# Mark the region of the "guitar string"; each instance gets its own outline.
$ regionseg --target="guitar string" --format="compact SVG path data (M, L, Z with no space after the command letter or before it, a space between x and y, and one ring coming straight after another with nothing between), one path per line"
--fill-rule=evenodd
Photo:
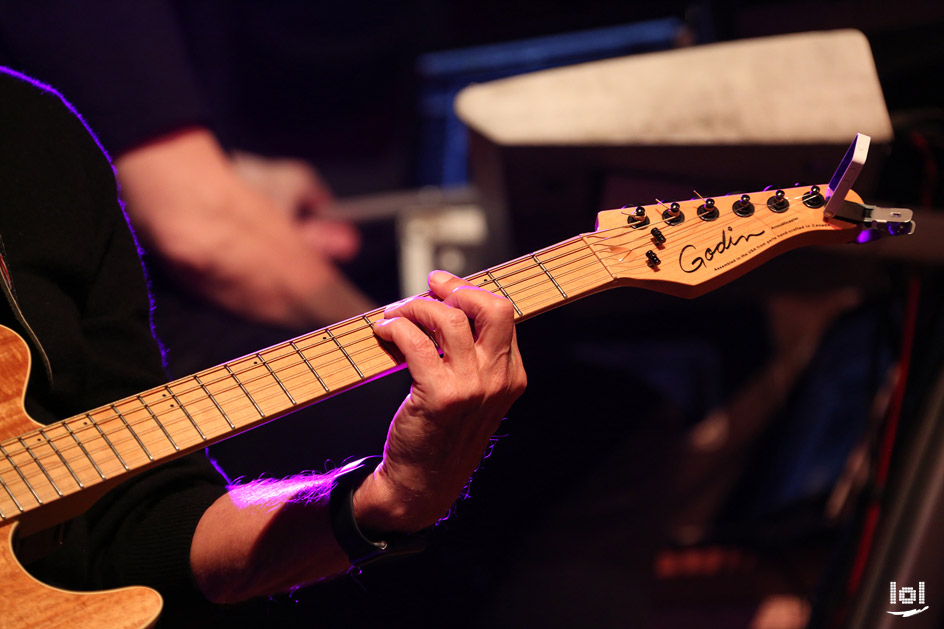
M572 244L579 243L580 237L575 238L560 244L535 253L530 256L523 256L518 259L520 261L525 261L540 253L554 250L564 248ZM159 430L160 424L156 421L157 417L155 414L153 421L151 418L145 418L144 420L136 422L134 425L140 426L145 424L151 426L150 430L153 431ZM282 382L286 382L288 378L278 378L277 374L273 373L264 373L255 380L271 377L275 380L276 383ZM549 262L558 258L565 257L568 255L575 255L578 251L573 251L560 255L562 256L556 256L552 258L547 258L540 262ZM566 266L564 264L549 270L553 270L558 271L558 275L562 277L566 274L574 272L574 269L571 269L562 273L559 271ZM148 408L149 404L145 403L140 408L127 411L128 413L132 413L136 411L142 411ZM79 445L77 444L73 444L70 446L63 446L62 450L71 450L78 449ZM285 356L289 355L287 354L282 356L272 357L265 359L269 362L274 362ZM633 225L629 224L625 226L618 226L618 228L609 228L610 230L615 229L619 229L625 231L627 227L631 229ZM550 301L559 301L556 296L551 289L546 289L546 292L552 293L552 297ZM83 462L83 463L90 459L93 463L95 458L82 456L78 460ZM119 417L116 415L111 418L104 418L97 420L100 424L111 419ZM589 256L581 256L567 263L568 266L579 260ZM241 373L245 373L249 371L249 369L256 368L259 366L257 360L253 366L248 369L244 369ZM47 437L47 441L51 442L54 446L56 437ZM379 314L383 310L377 310L367 314L368 318L372 314ZM262 353L268 350L262 350L254 355L247 356L246 358L257 355L261 357ZM517 262L512 260L511 262L501 266L506 267L511 266ZM546 274L542 273L535 273L532 277L542 277ZM682 230L673 230L673 235L677 237ZM517 295L520 302L528 298L523 298L521 294ZM146 436L146 431L140 431L139 429L138 433L142 436ZM513 283L508 285L501 287L507 289L513 287ZM590 236L596 236L599 232L594 232L586 235ZM356 329L345 332L344 334L349 334L357 331ZM218 391L216 395L217 397L227 390ZM736 218L731 220L731 222L735 222L739 218L746 218L744 217L737 217L734 215ZM523 289L525 291L535 287L536 286L530 286ZM187 419L180 419L185 425L189 420ZM483 284L479 285L481 287L488 283L488 282L492 280L486 280ZM315 332L305 336L314 336L319 333ZM240 361L246 359L236 359L238 360L228 364L233 364ZM258 402L262 402L266 400L266 398L255 400ZM480 273L469 277L484 276ZM696 222L694 226L700 227L704 227ZM329 377L335 373L325 374L325 377ZM174 392L180 395L185 395L186 392L179 392L181 393ZM517 274L523 270L520 269L513 272ZM170 413L175 411L168 411L164 413L165 416ZM98 452L110 450L108 448L104 448ZM624 247L632 243L632 241L625 243ZM360 340L370 340L374 337L368 337L365 339ZM67 438L67 435L63 435L58 438ZM553 278L550 273L546 273L547 276ZM339 324L335 327L343 327L343 324ZM345 362L341 359L333 362ZM597 242L610 238L611 237L603 238ZM279 347L279 344L270 349L274 349ZM16 465L16 463L11 460L11 465ZM802 197L798 197L792 200L802 199ZM365 329L368 327L364 325L361 329ZM317 346L312 346L304 349L309 349ZM250 402L255 398L249 397ZM643 236L642 238L638 238L635 240L639 240L646 237ZM51 458L55 456L55 454L50 454ZM247 384L252 381L248 381L242 384ZM507 273L505 277L512 276ZM386 357L385 351L382 356ZM194 411L195 413L199 413L201 411ZM126 433L122 429L121 433ZM719 226L724 223L718 223ZM531 268L534 268L534 265L531 265ZM356 343L361 341L359 340L354 342ZM285 369L284 367L280 367L280 369ZM117 442L113 445L119 445ZM226 378L222 378L219 380L223 380ZM127 439L131 439L130 435ZM496 269L502 267L495 267ZM288 376L291 378L295 376ZM230 387L234 389L237 387ZM680 224L678 227L682 227ZM303 336L298 338L304 338ZM325 342L320 344L326 344ZM92 452L88 453L92 455ZM521 283L520 281L516 283ZM114 431L111 433L114 434ZM569 290L573 290L572 288ZM168 427L170 426L168 423ZM26 451L24 448L24 452Z
M266 398L258 397L256 402L262 403L274 396L278 394L274 393ZM68 480L69 476L66 474L62 474L55 479L60 481L64 480ZM108 453L110 449L106 447L103 447L98 450L93 452L99 453L103 452ZM37 480L37 478L41 478L39 474L34 472L32 475L32 480ZM85 464L86 460L84 456L78 459ZM244 408L250 408L250 404L243 404ZM84 470L80 469L76 469L77 473L80 473ZM138 458L141 458L141 452L137 452ZM239 399L243 402L245 402L245 398L241 397ZM131 459L130 453L125 455L130 459ZM185 419L180 421L186 423ZM157 430L155 427L152 432ZM131 440L130 436L127 441ZM127 434L123 430L123 434ZM37 489L41 489L41 487L37 487ZM222 399L220 403L223 403ZM117 442L115 445L118 446ZM164 447L167 448L166 444ZM79 468L78 464L76 467ZM114 420L116 418L113 418L113 422ZM70 484L72 483L67 483Z
M300 351L307 352L322 346L330 347L330 351L315 355L305 355L310 360L315 361L322 356L336 352L337 348L333 341L328 340L323 335L328 328L324 330L314 331L292 340L297 344L304 339L309 339L322 336L321 340L312 345L299 347ZM290 355L297 355L298 352L293 349L282 355L266 357L266 360L271 363ZM339 339L362 330L368 329L366 325L334 335ZM382 313L384 309L376 309L376 310L366 313L360 317L353 318L349 321L359 321L365 316L369 317L378 315ZM260 350L257 354L262 354L281 347L289 348L291 343L285 342L264 350ZM256 355L252 354L226 363L232 365L238 363L245 362ZM210 381L203 383L207 386L211 386L217 382L231 380L231 378L228 374L216 381ZM177 395L182 396L188 393L199 390L201 387L195 387L191 389L182 391L174 391ZM342 322L332 327L336 329L344 328L349 322ZM212 368L196 374L199 376L213 371L218 368ZM38 430L22 435L24 437L38 433ZM147 395L153 392L149 391L141 395ZM480 287L488 283L488 280L486 280ZM345 362L343 359L337 359L341 362ZM573 244L573 242L568 242L567 245ZM237 375L244 373L241 370ZM113 415L110 417L117 417L117 415ZM522 260L527 259L522 256ZM428 292L423 295L429 295Z
M141 410L145 409L152 404L158 404L161 400L155 402L139 404L136 399L133 404L134 408L126 411L130 414L136 410ZM138 427L142 425L150 426L156 429L156 425L151 423L151 418L146 418L140 421L135 421L131 422L132 427ZM117 415L112 415L107 417L96 417L95 419L100 425L109 420L118 417ZM270 377L274 377L278 382L277 374L274 375L262 372L260 376L254 380L263 379L267 379ZM346 370L351 368L346 366L348 361L344 358L338 358L333 362L342 364ZM253 368L258 368L258 361L253 361L253 366L248 369L242 369L236 372L238 374L242 374ZM325 365L323 363L321 366L324 376L329 378L336 373L334 372L324 372ZM274 363L284 356L277 356L275 357L269 357L267 362ZM252 355L243 359L238 359L229 364L234 364L240 362L248 362L248 358L252 358ZM68 451L78 447L78 443L70 446L63 446L63 449ZM225 390L215 392L215 397L218 397L224 393L229 389L223 389ZM180 396L186 395L187 391L175 391L174 393ZM128 434L120 426L118 432L121 434ZM159 417L176 411L170 411L158 414ZM219 380L230 380L229 374ZM147 392L141 395L143 396L141 397L148 396L154 392ZM242 383L245 384L250 384L253 380L247 380ZM558 272L558 276L563 277L566 273L562 273ZM298 366L302 363L300 362L294 365L290 365L289 367ZM520 301L524 302L520 294L518 295ZM265 351L265 350L259 352L260 357ZM283 370L287 367L279 367L279 370ZM142 431L137 431L135 432L141 432L142 435L146 434ZM237 385L230 388L234 389L238 387ZM59 438L64 438L68 436L63 435ZM119 440L116 444L117 446L121 443ZM361 352L355 351L354 354L358 354ZM368 336L368 340L374 338ZM338 349L334 349L334 353L336 353ZM221 400L222 404L227 400ZM281 380L285 380L284 375ZM322 346L327 343L321 343ZM313 359L318 357L309 357ZM162 394L162 398L166 395ZM169 423L167 427L171 427ZM33 444L34 448L37 444ZM303 350L309 348L302 348ZM116 405L122 403L118 402ZM366 325L365 327L362 329L366 329ZM315 347L314 345L309 347Z
M768 229L772 229L772 223L777 222L778 218L785 216L786 209L783 214L778 214L773 216L767 215L763 217L756 217L756 221L761 223ZM673 243L673 248L678 250L680 255L687 245L693 245L697 253L698 247L693 244L697 241L691 240L684 243ZM629 265L626 270L630 272L643 271L647 265ZM707 234L701 240L701 242L717 243L717 234L712 236ZM711 223L718 227L726 227L728 224L712 221ZM731 219L728 223L732 223L737 222L737 219ZM771 244L771 241L765 241L764 245ZM666 252L670 249L667 245ZM810 208L814 210L820 208ZM710 250L706 248L706 253ZM737 265L730 268L736 268ZM791 208L795 204L791 204Z
M541 253L545 253L559 249L565 248L570 245L579 243L581 237L577 237L529 255L522 256L509 262L489 270L489 272L499 269L509 267L522 262L528 262L534 256ZM629 224L606 229L593 232L584 235L591 237L598 237L598 233L619 229L626 233L619 234L602 238L593 244L598 244L602 241L622 236L628 234L627 228L632 229L633 225ZM539 277L550 276L550 274L541 271L509 284L501 285L501 288L507 290L522 282ZM492 273L492 279L486 280L477 287L484 287L490 281L504 279L521 273L523 269L519 269L510 273L496 277ZM692 227L703 227L703 225L695 223L694 225L677 225L678 229L673 232L673 236L678 236L682 231L687 231ZM370 316L380 314L383 309L377 309L359 317L355 317L347 321L359 321L365 316ZM576 252L568 252L561 255L547 258L541 262L547 263L568 255L572 255ZM365 328L357 328L350 330L335 336L341 337L358 331ZM293 340L297 341L308 336L315 336L319 335L320 331L316 331ZM296 353L292 351L284 355L280 356L271 357L267 360L276 361L287 355ZM650 238L643 232L637 240L647 240ZM485 273L479 273L469 277L479 277L484 279ZM347 322L341 322L333 327L340 328L347 324ZM334 344L323 338L324 343L330 347ZM282 345L288 347L288 343L285 343L277 345L270 349L276 348ZM548 269L550 270L559 271L563 266ZM630 246L634 242L627 242L622 246ZM728 197L723 197L722 199L733 197L738 195L728 195ZM242 359L238 359L227 364L232 364L237 362ZM537 265L531 264L531 268L538 268ZM667 220L665 220L658 224L667 224ZM313 359L317 359L320 355L308 358ZM794 198L793 200L799 200L803 196ZM616 257L620 252L608 257ZM189 391L184 391L179 394L184 395ZM428 292L420 296L429 296ZM314 346L310 346L302 349L310 349ZM520 302L523 296L518 295ZM261 350L258 354L269 350ZM592 253L585 257L592 257ZM533 287L528 287L523 290L526 290ZM220 380L229 379L225 377ZM642 231L634 229L633 231ZM571 263L576 261L572 259ZM330 327L324 330L330 330ZM207 384L212 384L212 382Z
M96 460L100 461L100 465L104 464L101 460L101 456L99 456L97 460L94 456L96 454L108 453L111 451L109 447L102 446L96 449L95 447L89 448L89 452L93 455L90 460ZM83 456L76 460L84 464L82 466L76 465L76 470L77 474L82 475L83 472L88 472L88 461L86 457ZM31 473L31 480L35 481L41 478L40 474L42 473L38 470ZM274 393L266 398L261 397L257 397L256 401L262 404L268 399L278 394ZM68 480L69 476L64 474L58 476L55 480L61 481ZM66 438L68 437L65 435L59 435L61 436L51 438L52 440ZM113 440L115 446L118 447L121 440ZM132 459L132 454L126 452L126 456L128 459ZM139 431L140 436L144 437L146 436L144 431ZM239 400L242 402L245 402L246 398L240 396ZM137 455L140 460L142 452L138 450ZM244 404L243 407L248 409L251 406L248 404ZM126 435L128 434L126 431L119 429L121 433ZM131 437L127 437L125 441L129 442L133 439ZM227 402L224 400L220 400L221 405ZM159 430L155 427L156 428L152 428L152 432ZM363 340L370 340L374 337L369 337ZM186 420L181 419L180 422L187 423ZM118 418L114 417L113 416L112 421L114 421ZM99 422L102 424L104 424L106 420ZM153 443L149 442L149 443L153 448ZM383 356L386 357L386 353L383 353ZM135 422L139 425L142 422ZM81 432L81 427L78 431L76 432ZM112 460L110 455L108 460ZM63 483L70 485L73 483ZM165 443L164 448L168 447ZM37 486L38 490L42 487ZM128 411L129 414L134 411ZM110 433L114 434L115 430ZM194 410L194 414L198 413ZM73 458L73 462L77 461ZM86 443L87 446L91 444ZM142 394L142 398L145 394ZM138 409L140 411L144 409ZM168 422L168 428L170 425ZM206 406L209 408L209 405ZM71 418L74 420L75 418Z
M85 465L86 461L85 457L83 457L78 460L81 461ZM53 442L53 446L55 442L55 438L48 439ZM555 301L559 301L556 297L552 300ZM68 479L68 476L63 475L65 476L62 477ZM259 401L266 399L267 398L261 398ZM94 463L94 459L92 459L93 464ZM548 292L553 292L549 290ZM156 430L156 429L157 428L153 429ZM141 423L140 421L139 424Z
M273 373L269 374L274 378L277 383L280 379L278 378L277 374ZM578 239L573 239L564 244L568 245L572 244L578 241ZM137 422L138 427L139 426L144 423L151 425L146 419L145 421L141 422ZM519 298L519 302L523 300L523 296L520 294L516 296ZM533 277L540 277L543 275L540 273L536 273ZM271 361L275 361L279 359L281 357L270 358ZM78 443L73 446L69 447L69 449L76 448L78 447ZM569 252L565 254L563 255L572 255L577 252ZM528 256L525 256L520 259L523 260L527 260ZM52 441L54 446L55 444L54 439L49 439L49 441ZM551 270L558 270L563 267L563 265L560 267ZM263 374L260 378L265 378L267 374ZM534 288L533 286L531 287L527 287L523 290L527 290L530 288ZM103 419L98 421L107 421L107 419L103 418ZM567 264L571 264L576 260L573 260ZM563 276L563 275L564 274L559 272L558 275ZM557 301L556 296L555 296L553 300L553 301ZM483 284L483 285L488 283L487 279ZM549 261L555 258L549 258L551 259L547 259L547 261ZM573 268L571 270L566 272L573 272ZM147 408L147 405L146 405L141 408ZM675 232L676 236L679 232L677 231ZM257 353L261 356L262 352ZM253 364L258 365L257 361ZM218 396L221 393L223 392L218 392ZM553 251L553 248L548 249ZM581 259L578 256L577 260ZM516 271L517 274L521 271ZM625 226L619 226L622 228ZM343 361L338 360L342 363ZM81 459L79 460L85 460L83 459L85 458ZM589 234L592 235L596 235L594 234ZM561 256L556 256L559 257L563 257ZM631 243L627 243L625 244L629 244ZM155 429L157 428L153 428L151 429ZM550 274L547 275L550 276ZM183 395L183 393L180 394ZM801 198L803 197L798 197ZM251 397L250 400L252 399Z
M158 430L157 425L153 424L146 420L139 422L135 425L141 426L139 425L146 423L153 426L151 430ZM577 239L573 239L563 244L569 245L579 241L579 236ZM277 383L280 380L275 373L269 375L274 378ZM78 448L78 444L70 446L65 446L65 448L71 449ZM52 442L53 447L55 444L55 438L48 438L48 441ZM568 255L572 255L577 252L569 252L563 255L565 256ZM543 275L540 273L536 273L533 277L540 277ZM524 256L520 259L523 261L528 259L528 256ZM518 295L519 301L524 300L521 294ZM275 361L279 359L279 357L269 359L272 361ZM83 457L78 460L85 462L86 457ZM563 267L563 265L551 270L558 270ZM558 301L555 295L552 299L552 301ZM527 287L522 290L527 290L534 287ZM267 374L263 374L260 378L265 378ZM571 260L568 264L572 264L575 260ZM573 268L569 271L565 271L565 273L569 272L573 272ZM563 276L564 273L559 272L558 275ZM146 405L141 407L143 409L148 407ZM677 235L679 231L675 231L674 234ZM488 283L487 279L483 284L483 285ZM261 350L258 354L261 356L262 352ZM548 261L555 258L545 259ZM515 271L515 273L520 273L520 269L519 271ZM102 419L101 421L107 421L107 419ZM218 392L217 395L221 394L223 392ZM550 248L547 250L552 250L555 248ZM339 362L344 362L339 359L338 363ZM624 226L620 226L620 228L624 228ZM284 376L281 380L285 380ZM549 289L548 290L549 292L553 292ZM596 234L590 234L592 236ZM579 260L579 256L576 260ZM480 277L483 274L479 274ZM133 410L128 412L134 412ZM60 438L66 438L64 436ZM11 464L15 465L15 462ZM559 257L564 257L562 256L556 256ZM625 244L630 244L629 242ZM250 402L252 399L250 397ZM94 462L94 459L91 460ZM258 365L258 363L255 364ZM183 393L180 394L183 395ZM556 247L559 248L561 247ZM243 370L246 371L248 370ZM331 374L326 374L329 375Z

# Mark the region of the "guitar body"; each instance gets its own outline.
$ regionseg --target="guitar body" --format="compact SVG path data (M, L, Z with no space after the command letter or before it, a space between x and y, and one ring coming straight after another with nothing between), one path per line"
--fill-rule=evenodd
M28 574L13 553L13 543L18 521L0 523L0 629L9 629L26 627L99 629L103 627L128 629L154 626L163 603L160 594L146 587L133 587L97 592L73 592L50 587L38 581ZM25 342L14 331L0 325L0 443L39 427L26 414L23 403L30 364L30 354Z

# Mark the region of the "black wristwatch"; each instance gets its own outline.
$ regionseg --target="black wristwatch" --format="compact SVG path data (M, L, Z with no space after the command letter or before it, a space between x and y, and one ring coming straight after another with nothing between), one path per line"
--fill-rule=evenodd
M384 540L371 540L364 535L358 526L353 513L353 494L361 484L376 468L382 460L382 456L369 456L347 464L336 473L330 494L329 509L332 529L336 540L348 556L350 563L354 566L360 567L381 559L416 553L425 549L425 530L414 534L394 534L386 535Z

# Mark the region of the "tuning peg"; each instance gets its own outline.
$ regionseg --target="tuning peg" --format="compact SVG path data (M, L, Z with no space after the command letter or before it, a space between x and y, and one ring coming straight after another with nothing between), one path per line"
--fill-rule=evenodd
M768 209L776 213L784 213L789 207L789 201L785 196L785 192L779 188L775 193L775 195L768 198L767 205Z
M674 202L663 212L662 217L668 225L676 225L684 221L685 217L680 208L680 203Z
M732 210L737 216L744 217L751 216L754 212L754 207L749 194L742 194L739 200L735 201L732 206Z
M803 203L810 208L816 209L824 206L826 202L818 186L813 185L809 191L802 196Z
M635 229L638 229L647 225L651 222L650 221L643 206L637 206L627 217L627 223Z
M719 212L716 206L716 201L712 198L705 199L703 204L698 207L697 212L698 217L706 222L715 220L719 217Z

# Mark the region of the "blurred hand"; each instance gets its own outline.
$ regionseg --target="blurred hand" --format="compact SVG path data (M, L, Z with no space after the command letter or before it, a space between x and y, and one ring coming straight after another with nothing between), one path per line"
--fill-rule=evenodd
M384 320L374 326L378 337L395 344L403 353L414 382L411 391L396 414L388 432L383 461L372 476L368 478L354 496L355 514L363 530L413 532L435 523L447 512L472 475L511 404L523 392L527 382L517 344L511 303L445 272L437 271L429 276L429 285L436 298L418 297L387 307ZM424 329L436 339L435 345Z
M166 136L121 155L114 161L129 216L145 248L158 255L187 287L217 304L255 321L294 327L318 327L371 309L374 305L333 266L329 252L334 244L316 244L304 228L300 230L296 216L251 187L239 175L210 132L196 127ZM352 251L351 230L340 227L336 252L340 257ZM318 195L309 185L312 207Z
M272 159L242 151L234 151L231 159L237 174L254 189L280 207L295 223L304 239L325 257L341 261L349 261L355 257L360 249L360 237L355 227L349 223L336 220L324 219L319 214L335 200L329 188L311 165L301 160L285 158Z

